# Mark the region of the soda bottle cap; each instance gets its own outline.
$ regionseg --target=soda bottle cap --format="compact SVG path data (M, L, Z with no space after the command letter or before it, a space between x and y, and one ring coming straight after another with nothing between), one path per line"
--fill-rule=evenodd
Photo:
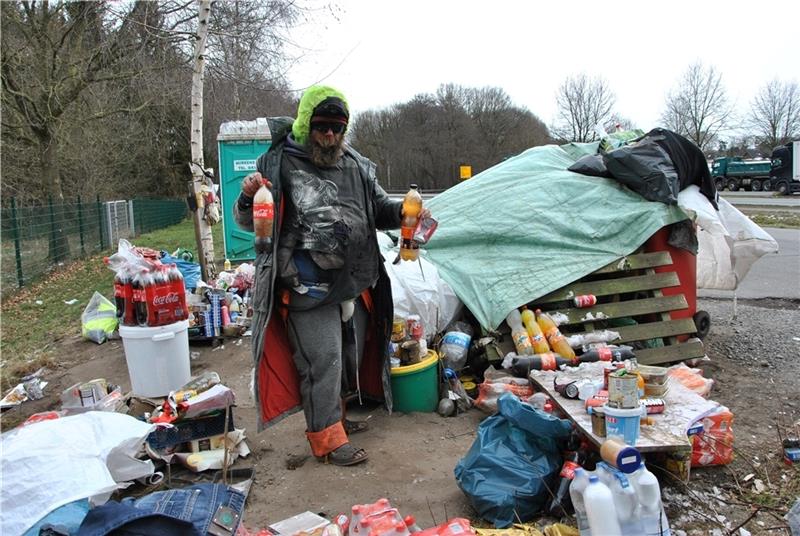
M418 185L416 183L412 183L411 185L410 183L410 188L413 189L418 189Z
M355 514L359 513L361 509L361 506L359 505L354 505L352 508L352 513Z
M409 515L404 518L404 522L409 526L415 524L416 521L414 516L413 515Z

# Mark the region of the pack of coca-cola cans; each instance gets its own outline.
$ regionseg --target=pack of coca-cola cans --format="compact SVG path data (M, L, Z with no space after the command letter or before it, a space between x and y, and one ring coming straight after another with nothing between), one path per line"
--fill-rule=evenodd
M159 261L147 260L147 269L140 264L121 266L116 272L114 284L115 303L119 320L122 324L132 326L161 326L188 319L188 313L183 276L175 264L163 264Z

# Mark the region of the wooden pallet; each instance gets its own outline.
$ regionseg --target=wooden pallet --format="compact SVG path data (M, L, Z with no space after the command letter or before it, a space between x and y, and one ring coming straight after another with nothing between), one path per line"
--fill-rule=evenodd
M634 253L610 264L577 281L538 299L528 305L529 309L541 309L547 312L564 314L569 319L559 326L563 334L570 335L608 329L619 333L621 337L611 344L629 344L642 341L661 341L663 347L636 349L636 356L639 363L646 364L670 363L703 356L705 352L702 342L693 336L697 330L693 318L671 319L670 312L688 309L688 303L683 294L664 296L661 290L681 285L677 273L673 272L656 273L654 268L673 264L669 252ZM572 297L584 294L594 294L598 299L598 304L592 307L579 309L572 304ZM608 320L633 317L638 325L608 327ZM512 349L501 343L489 356L491 361L494 352L500 357Z

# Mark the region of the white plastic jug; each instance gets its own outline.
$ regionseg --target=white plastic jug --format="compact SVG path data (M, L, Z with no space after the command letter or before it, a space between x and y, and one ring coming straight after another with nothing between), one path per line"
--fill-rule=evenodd
M591 536L584 500L584 492L589 483L590 473L583 468L579 468L574 471L574 477L570 485L569 490L571 501L575 511L575 516L577 521L577 525L580 532L580 536Z
M591 475L587 486L583 495L589 526L592 534L607 536L623 536L617 518L613 495L610 489L604 484L600 480L597 475Z
M659 482L653 473L648 470L643 462L635 473L631 475L631 479L636 490L640 506L640 518L643 528L643 533L648 536L668 536L670 533L669 524L663 507Z

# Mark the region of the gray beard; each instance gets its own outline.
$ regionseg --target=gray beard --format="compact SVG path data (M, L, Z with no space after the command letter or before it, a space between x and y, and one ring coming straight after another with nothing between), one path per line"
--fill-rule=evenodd
M337 164L343 153L343 140L340 140L336 143L328 147L324 147L313 142L310 143L310 159L313 164L320 168L330 168Z

